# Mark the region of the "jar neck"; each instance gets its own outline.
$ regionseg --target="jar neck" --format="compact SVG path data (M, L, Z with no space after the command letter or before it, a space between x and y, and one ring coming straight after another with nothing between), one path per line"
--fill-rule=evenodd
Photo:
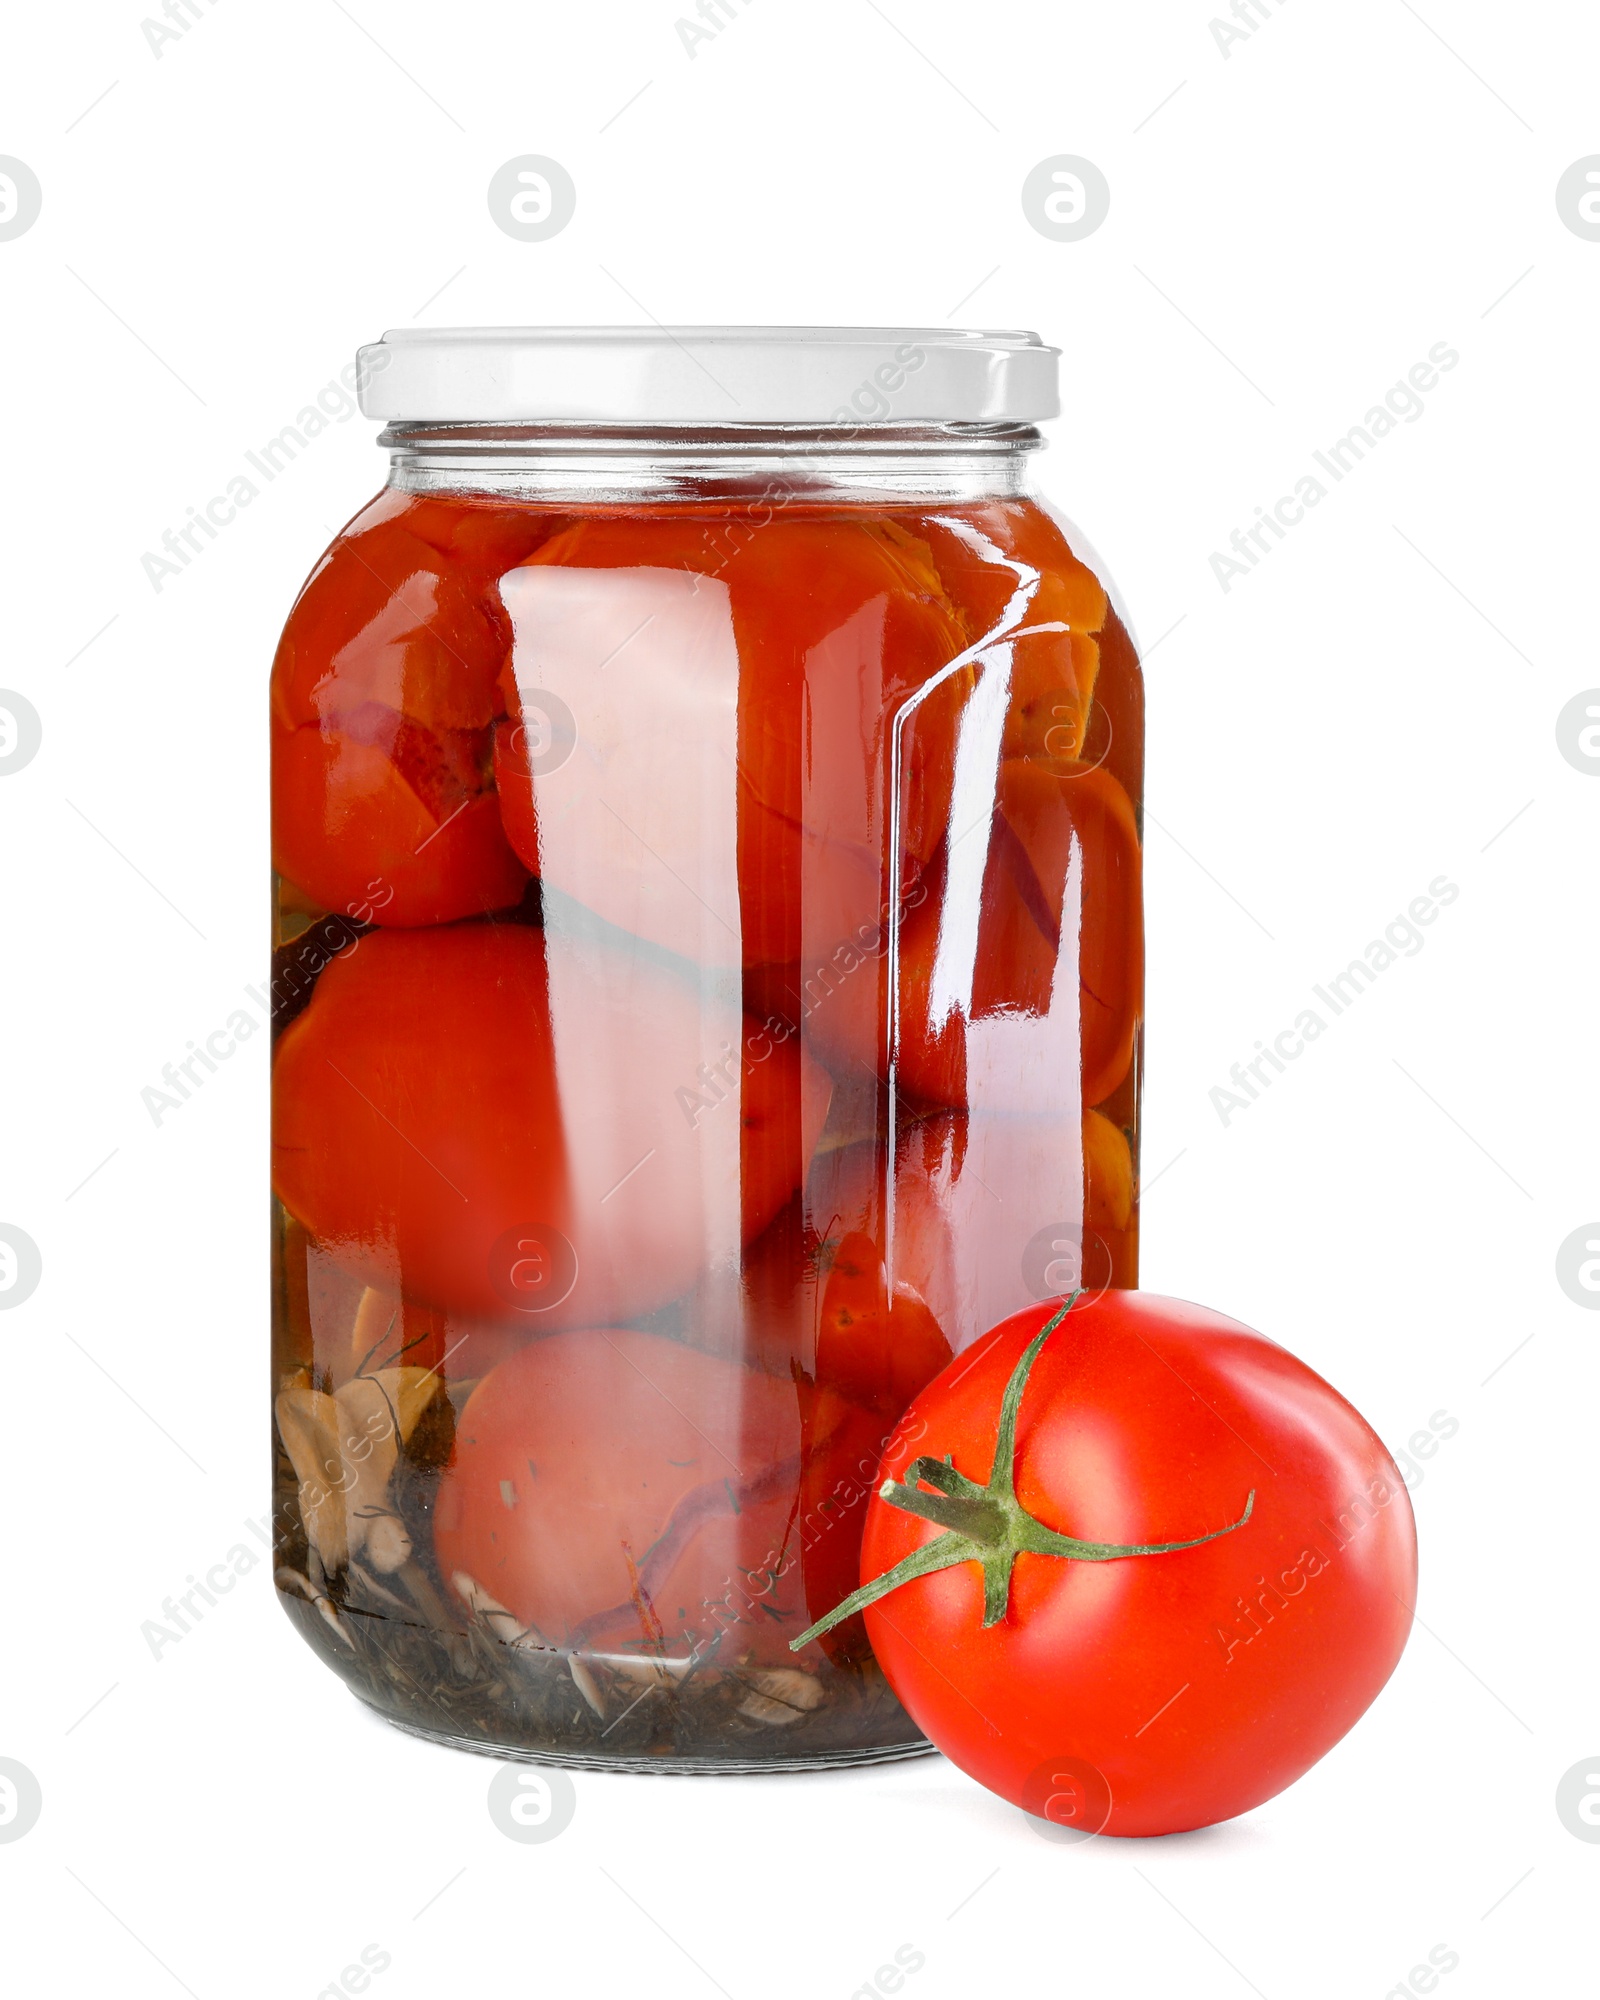
M777 495L818 501L945 504L1024 495L1029 455L1044 443L1037 429L1025 424L994 424L642 427L593 424L395 423L378 440L391 453L391 484L406 491L470 491L555 502L769 500Z

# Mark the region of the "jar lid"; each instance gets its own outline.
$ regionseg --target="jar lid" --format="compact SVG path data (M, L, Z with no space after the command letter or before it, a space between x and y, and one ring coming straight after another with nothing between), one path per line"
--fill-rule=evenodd
M360 407L367 416L417 422L598 422L645 424L881 424L1030 422L1059 415L1058 349L1044 345L1035 332L938 328L759 327L400 328L358 351Z

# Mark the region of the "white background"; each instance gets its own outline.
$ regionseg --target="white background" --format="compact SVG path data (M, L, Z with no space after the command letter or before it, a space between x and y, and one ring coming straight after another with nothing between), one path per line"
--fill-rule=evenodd
M40 1823L0 1853L0 1966L9 1992L311 2000L371 1943L391 1958L370 1992L849 1998L905 1943L924 1956L910 1999L1013 1993L1381 2000L1439 1943L1460 1955L1447 1998L1589 1989L1597 1849L1564 1831L1552 1803L1561 1773L1600 1750L1594 1671L1596 1320L1557 1287L1557 1246L1600 1211L1594 1148L1595 828L1600 784L1557 754L1556 714L1600 676L1593 626L1596 244L1561 224L1556 179L1600 145L1593 10L1385 0L1277 5L1223 56L1201 0L1124 7L753 0L690 59L670 0L591 6L220 0L154 55L133 2L15 10L0 85L0 147L39 175L42 219L0 250L5 399L3 672L43 716L43 751L0 787L7 953L1 1214L43 1247L44 1282L0 1327L6 1389L0 1745L43 1785ZM575 1822L549 1846L514 1845L486 1814L491 1764L410 1741L371 1719L289 1632L263 1565L158 1661L139 1630L267 1509L265 1037L156 1129L139 1092L237 1007L266 955L266 673L279 622L318 549L383 476L368 423L337 423L158 594L140 563L386 325L650 320L1029 325L1065 348L1066 407L1040 475L1109 564L1151 654L1147 1284L1227 1310L1291 1346L1350 1395L1394 1447L1440 1410L1460 1422L1414 1494L1424 1552L1419 1629L1378 1706L1319 1768L1248 1819L1183 1838L1059 1848L940 1760L806 1779L684 1781L579 1775ZM1224 1126L1207 1095L1441 872L1460 899L1270 1091ZM1461 360L1396 432L1225 594L1209 560L1440 340ZM485 206L494 169L527 152L557 157L578 185L576 220L548 243L513 242ZM1056 153L1087 155L1110 180L1110 220L1082 243L1049 242L1021 212L1023 176Z

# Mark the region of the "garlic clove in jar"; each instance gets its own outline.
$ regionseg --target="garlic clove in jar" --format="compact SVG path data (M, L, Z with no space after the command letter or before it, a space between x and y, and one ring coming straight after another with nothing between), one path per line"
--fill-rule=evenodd
M349 1540L342 1487L344 1469L339 1440L342 1420L336 1398L298 1382L279 1394L275 1410L279 1432L299 1481L299 1507L308 1539L327 1570L343 1568L349 1557Z

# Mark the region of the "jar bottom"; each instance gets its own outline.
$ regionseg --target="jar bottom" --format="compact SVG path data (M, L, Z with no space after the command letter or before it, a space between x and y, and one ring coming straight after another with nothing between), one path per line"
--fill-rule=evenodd
M482 1629L448 1631L410 1621L313 1603L280 1585L279 1602L300 1632L364 1705L405 1733L495 1759L599 1770L738 1774L846 1767L930 1754L932 1747L900 1705L875 1660L814 1665L815 1671L777 1668L744 1658L719 1660L713 1652L691 1675L676 1680L645 1657L552 1653L530 1656L491 1641Z
M652 1755L601 1756L588 1752L526 1747L470 1738L408 1720L367 1701L362 1702L386 1723L409 1736L495 1760L592 1771L665 1776L725 1776L784 1775L889 1763L939 1754L932 1743L920 1737L908 1742L793 1754L786 1757L683 1754L667 1751Z

